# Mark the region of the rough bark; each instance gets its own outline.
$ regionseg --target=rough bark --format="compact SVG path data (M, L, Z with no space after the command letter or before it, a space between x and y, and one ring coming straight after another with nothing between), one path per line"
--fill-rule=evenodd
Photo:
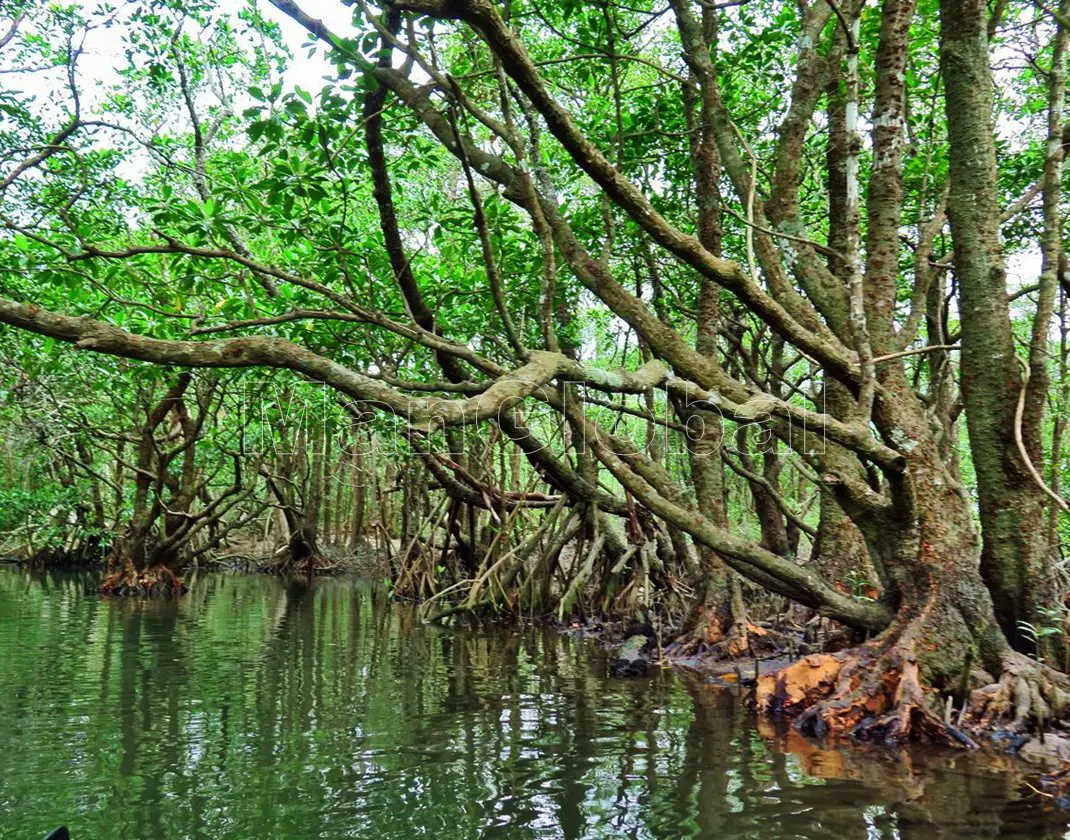
M887 570L900 602L894 623L864 646L830 656L810 657L763 680L757 692L760 707L802 713L797 725L816 734L847 734L897 743L916 738L966 746L973 742L937 713L931 690L943 690L968 705L967 722L986 724L1009 719L1014 727L1040 723L1063 705L1067 679L1011 651L979 568L981 552L969 500L944 459L925 412L899 364L879 367L880 395L875 404L873 421L886 437L907 441L908 469L901 482L889 480L892 503L885 526ZM951 132L952 179L965 168L964 178L950 200L958 272L973 270L991 285L995 274L1000 284L995 302L969 301L984 308L995 335L981 336L997 343L1001 332L991 311L1006 303L993 216L977 209L986 198L994 208L994 161L983 78L987 78L983 4L946 0L941 10L949 121L958 125ZM894 156L881 179L871 178L867 315L876 340L888 342L893 321L887 303L895 298L890 267L873 263L883 251L873 241L883 235L886 248L898 225ZM887 0L877 64L895 66L904 43L908 4ZM876 109L890 113L881 96L901 98L902 93L878 86ZM878 153L896 154L886 135L874 137ZM999 676L990 687L976 684L974 674L986 671ZM875 132L887 132L891 121L874 120ZM958 265L959 254L970 254L964 267ZM970 107L970 114L954 113L955 108Z
M1000 219L985 3L975 0L946 0L941 5L941 60L951 154L948 211L952 231L962 327L961 382L970 446L976 473L983 544L980 569L995 601L999 621L1008 638L1017 645L1028 645L1019 632L1019 622L1037 619L1036 609L1050 597L1050 573L1044 523L1046 498L1030 476L1015 443L1015 413L1023 377L1013 343L1003 254L1000 239Z

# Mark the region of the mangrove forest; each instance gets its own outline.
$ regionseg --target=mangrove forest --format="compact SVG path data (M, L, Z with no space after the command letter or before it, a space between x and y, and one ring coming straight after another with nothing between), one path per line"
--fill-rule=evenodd
M1070 0L0 0L0 746L0 836L98 838L511 837L1062 837L1070 825L1070 302L1067 81Z

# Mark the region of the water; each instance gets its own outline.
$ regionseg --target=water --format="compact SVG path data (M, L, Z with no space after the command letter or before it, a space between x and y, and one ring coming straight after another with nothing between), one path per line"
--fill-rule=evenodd
M21 570L0 566L0 837L38 840L53 826L66 822L75 840L315 838L811 838L1062 837L1068 820L992 763L962 756L822 751L800 739L758 728L741 699L666 672L643 681L610 681L599 646L543 631L467 633L422 626L410 611L361 584L345 580L316 581L309 589L258 576L208 575L195 580L189 594L177 601L104 600L88 593L90 579L32 577Z

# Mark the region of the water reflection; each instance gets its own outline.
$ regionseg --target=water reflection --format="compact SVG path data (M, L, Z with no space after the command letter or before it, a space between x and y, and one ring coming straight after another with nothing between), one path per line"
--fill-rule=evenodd
M789 732L758 728L740 700L666 673L635 682L609 680L601 651L550 632L459 633L422 626L410 611L354 581L319 581L311 586L252 576L204 575L180 601L106 601L86 594L88 581L69 577L37 578L7 567L0 573L0 837L39 837L52 825L67 821L76 840L118 838L566 838L609 837L812 838L1061 837L1067 818L1022 795L1012 773L960 756L822 751Z

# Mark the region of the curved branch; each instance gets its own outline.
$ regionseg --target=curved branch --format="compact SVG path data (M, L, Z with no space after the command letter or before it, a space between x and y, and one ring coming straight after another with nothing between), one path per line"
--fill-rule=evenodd
M552 132L576 162L647 233L686 264L733 292L749 307L780 333L843 379L853 380L858 378L858 359L827 330L815 331L803 326L771 295L762 290L742 265L713 256L695 237L682 233L661 216L637 187L620 173L576 126L567 112L547 91L532 60L489 0L465 0L461 2L399 3L397 7L439 17L463 18L478 29L501 61L504 68L534 104ZM462 152L444 119L426 102L426 98L394 70L374 67L323 24L287 0L272 0L273 4L327 44L392 88L426 123L450 152L458 156ZM482 175L519 189L521 178L508 165L496 158L497 172L490 171L489 156L467 147L463 148ZM510 198L523 206L528 201L527 190L515 189ZM557 210L547 201L542 208L554 228L550 212L557 216ZM588 277L580 279L589 286ZM568 255L564 245L558 245Z

